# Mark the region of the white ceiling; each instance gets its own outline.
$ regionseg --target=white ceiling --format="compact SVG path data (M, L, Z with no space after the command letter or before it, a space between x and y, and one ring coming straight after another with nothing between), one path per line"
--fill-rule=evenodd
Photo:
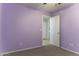
M57 4L59 3L48 3L44 5L42 4L44 3L23 3L20 5L25 5L23 6L34 8L46 11L47 12L52 12L58 9L60 9L64 7L70 5L67 3L63 3L59 5Z

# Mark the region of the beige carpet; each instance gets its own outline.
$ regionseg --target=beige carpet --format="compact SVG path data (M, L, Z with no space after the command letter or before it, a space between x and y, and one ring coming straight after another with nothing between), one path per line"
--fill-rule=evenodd
M70 52L60 48L50 45L46 46L38 48L28 50L20 51L21 52L16 52L4 55L5 56L79 56L77 54Z

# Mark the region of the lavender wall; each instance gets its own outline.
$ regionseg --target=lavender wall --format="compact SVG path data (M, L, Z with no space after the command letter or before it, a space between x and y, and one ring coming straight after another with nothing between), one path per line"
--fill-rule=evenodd
M72 5L71 7L67 8L67 9L63 10L62 11L58 13L60 15L60 18L61 18L60 21L61 21L61 35L60 36L61 36L61 47L75 51L75 52L79 52L79 4L74 4L74 5ZM56 14L57 14L57 13Z
M42 24L41 25L42 21L41 22L42 18L43 13L44 14L43 12L32 9L26 8L22 6L14 4L3 4L2 7L2 46L1 46L3 49L0 48L0 50L2 50L4 52L14 51L16 50L28 48L39 46L41 46L41 39L42 41L41 36L42 32L40 31ZM61 47L62 47L73 50L74 51L79 52L79 41L78 43L79 39L79 35L78 37L79 33L78 34L79 30L79 4L74 4L73 6L62 11L58 13L57 11L56 15L57 13L60 14L61 18Z
M1 15L2 17L2 4L0 4L0 53L2 50L2 39L1 35L2 37L1 32L2 32L1 30L1 26L2 22L1 24L2 19Z
M3 14L2 15L2 42L3 50L2 48L3 52L15 51L16 50L28 48L34 47L41 46L42 40L42 32L40 31L42 27L41 28L42 24L42 16L44 13L43 12L32 9L27 8L19 5L17 4L3 4L2 8L3 10L2 9Z

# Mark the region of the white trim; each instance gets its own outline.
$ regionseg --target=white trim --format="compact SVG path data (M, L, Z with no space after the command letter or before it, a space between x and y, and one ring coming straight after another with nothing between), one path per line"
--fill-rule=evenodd
M79 52L76 52L72 50L62 47L61 48L63 49L71 52L77 54L79 54Z
M43 19L44 15L42 15L42 29L41 27L42 31L41 30L42 33L42 47L43 45Z
M43 46L38 46L34 47L22 49L17 50L13 51L7 52L0 53L0 56L3 56L5 54L14 53L15 52L19 52L25 50L29 50L30 49L42 47Z

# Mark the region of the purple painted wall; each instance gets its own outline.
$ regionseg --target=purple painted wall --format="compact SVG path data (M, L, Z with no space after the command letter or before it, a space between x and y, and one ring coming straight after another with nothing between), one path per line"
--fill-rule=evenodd
M1 27L2 21L1 23L2 19L2 16L1 18L2 14L2 4L0 4L0 53L2 50L2 39L1 35L2 37L1 32L2 32L1 29L2 25Z
M42 32L40 31L42 27L42 15L46 14L40 11L35 10L24 7L17 4L3 4L2 9L2 44L3 50L2 48L3 52L15 51L16 50L28 48L34 47L41 46L42 42Z
M60 33L61 39L61 47L72 50L72 51L79 52L79 4L75 4L70 7L66 9L59 12L58 15L59 13L61 20L60 18L61 24L61 35ZM56 12L56 14L57 14L57 13ZM54 13L54 15L55 15L55 14Z
M46 13L43 13L43 12L32 9L26 8L22 6L14 4L3 4L2 7L2 46L1 46L2 48L2 52L6 52L13 51L21 49L29 48L34 47L41 46L42 36L41 34L43 33L40 31L42 24L41 25L42 21L42 15ZM79 4L74 4L73 6L62 11L57 14L60 14L61 18L61 47L62 47L73 50L74 51L79 52L79 41L78 43L79 39Z

